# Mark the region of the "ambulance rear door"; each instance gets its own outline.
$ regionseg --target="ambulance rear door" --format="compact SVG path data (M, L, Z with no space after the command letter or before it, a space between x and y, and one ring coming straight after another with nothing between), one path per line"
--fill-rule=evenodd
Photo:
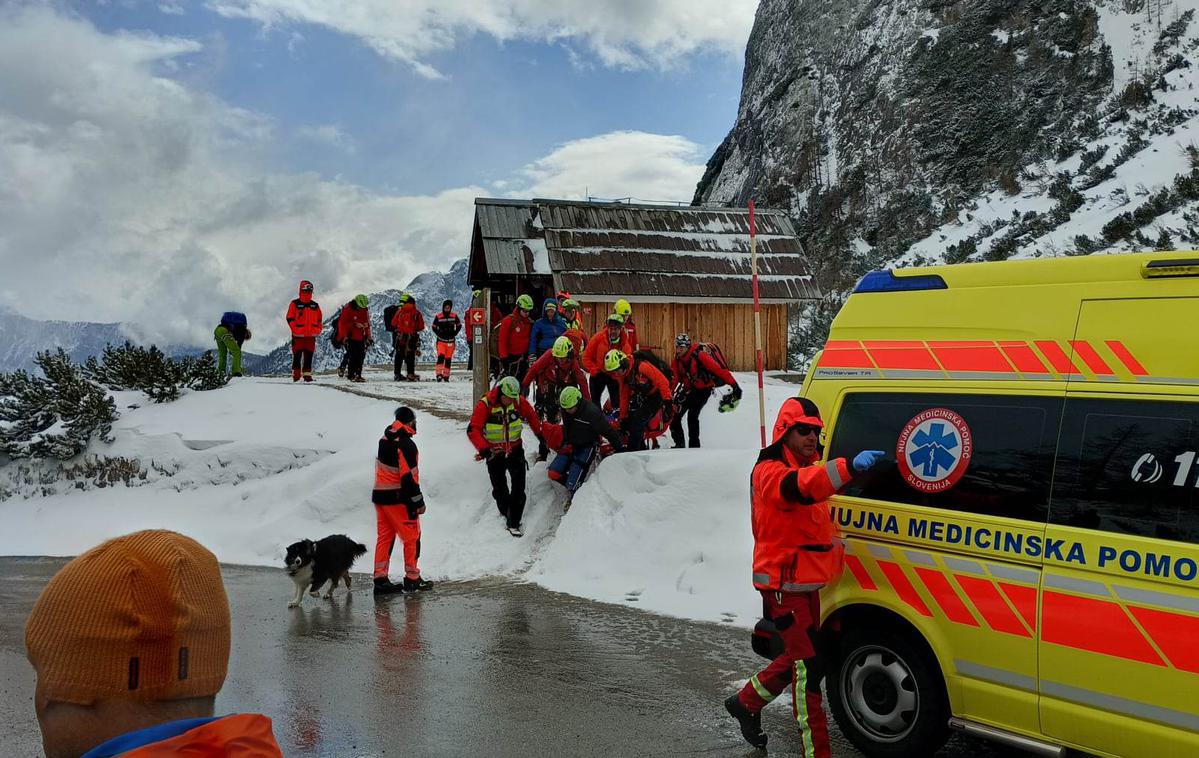
M1084 300L1073 341L1062 347L1072 364L1051 492L1040 593L1038 651L1041 721L1044 734L1063 742L1125 756L1199 755L1199 600L1199 331L1199 298Z

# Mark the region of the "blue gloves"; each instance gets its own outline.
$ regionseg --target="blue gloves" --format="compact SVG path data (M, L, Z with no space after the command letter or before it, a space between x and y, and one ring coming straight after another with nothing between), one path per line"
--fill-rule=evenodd
M861 452L853 458L852 464L855 471L864 471L869 469L882 459L885 455L884 451L876 450L867 450Z

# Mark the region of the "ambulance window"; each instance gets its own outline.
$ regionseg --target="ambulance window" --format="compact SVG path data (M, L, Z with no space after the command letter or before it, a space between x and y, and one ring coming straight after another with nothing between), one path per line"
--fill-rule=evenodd
M862 449L886 450L888 462L854 479L842 493L863 498L1043 522L1046 515L1061 406L1061 398L931 393L858 393L847 397L838 415L829 451L830 456L850 458Z
M1133 535L1199 543L1199 489L1199 403L1072 398L1067 401L1052 500L1051 521L1058 524Z

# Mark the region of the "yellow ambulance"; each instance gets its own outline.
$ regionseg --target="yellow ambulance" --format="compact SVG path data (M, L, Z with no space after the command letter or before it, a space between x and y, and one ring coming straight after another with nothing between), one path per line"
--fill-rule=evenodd
M865 448L886 450L890 460L851 482L831 503L846 546L845 572L823 595L829 662L827 681L832 711L846 736L868 756L929 756L954 728L1049 756L1072 750L1109 756L1199 757L1199 252L1174 252L972 264L877 272L864 276L835 319L827 343L811 366L801 394L817 402L827 423L821 439L828 457L849 456Z

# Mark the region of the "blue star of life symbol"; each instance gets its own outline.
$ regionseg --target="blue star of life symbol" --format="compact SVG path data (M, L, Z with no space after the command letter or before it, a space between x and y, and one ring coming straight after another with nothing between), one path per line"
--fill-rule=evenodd
M951 451L959 447L959 442L953 431L946 431L944 423L932 423L927 430L919 430L912 438L917 448L908 455L913 466L923 466L922 475L926 478L936 478L939 469L943 468L949 472L959 459Z

